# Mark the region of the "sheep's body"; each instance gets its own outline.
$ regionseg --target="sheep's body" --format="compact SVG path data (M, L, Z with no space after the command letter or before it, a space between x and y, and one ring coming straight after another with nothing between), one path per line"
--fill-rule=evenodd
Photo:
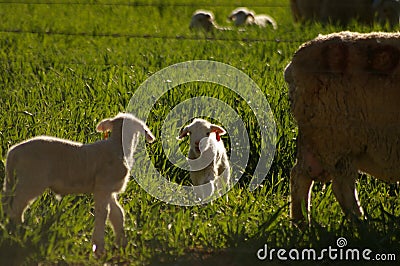
M97 127L97 131L113 131L112 136L108 139L89 144L84 144L63 139L45 136L35 137L11 147L8 152L6 164L6 176L4 184L3 208L13 222L23 222L23 214L29 203L42 193L48 188L60 195L83 193L93 193L95 201L95 229L93 235L93 239L96 255L101 255L104 251L104 226L108 215L116 235L116 240L118 244L126 245L126 240L123 229L124 213L117 200L116 194L123 191L129 178L129 171L128 158L124 158L124 148L131 147L130 152L133 153L139 133L145 134L148 141L152 141L154 137L144 123L129 114L120 114L114 118L102 120ZM130 134L129 143L123 143L122 139L123 123L124 125L124 134Z
M193 185L197 186L206 184L211 182L211 191L204 191L200 197L203 200L214 193L214 190L221 192L226 190L230 183L230 166L226 150L220 136L226 133L224 129L203 119L195 119L192 123L184 128L180 133L180 139L190 133L190 147L188 157L188 161L191 169L190 176Z
M348 24L352 19L356 19L360 22L367 24L372 24L374 17L374 9L373 11L371 0L355 0L351 1L347 0L337 0L333 1L329 0L324 0L322 4L320 13L321 21L324 23L330 22L343 24L344 25Z
M347 24L353 19L355 19L362 23L371 24L373 23L375 14L377 13L380 22L384 23L388 20L391 26L399 25L400 9L400 5L398 0L377 0L373 1L369 0L338 0L334 1L328 0L291 0L291 8L293 17L295 22L304 20L319 21L325 23L330 22L343 24Z
M400 1L398 0L374 0L373 7L377 14L378 19L381 24L385 24L387 21L391 27L395 27L395 26L399 25L400 11Z
M254 25L256 25L260 27L268 27L266 26L270 25L274 28L272 29L277 29L277 24L276 22L271 16L262 14L257 15L252 11L251 11L246 8L242 7L236 9L230 14L229 19L233 21L235 26Z
M400 133L400 114L398 107L400 92L398 86L400 50L400 34L375 33L365 34L343 32L319 37L301 46L285 70L285 79L289 85L289 96L291 100L291 110L298 123L297 161L291 172L291 216L296 220L302 219L301 205L303 201L309 206L309 194L313 181L332 181L332 189L344 212L348 215L363 216L363 211L359 204L355 184L358 170L365 172L385 181L395 182L400 180L400 151L398 137Z
M290 3L292 14L295 22L306 20L313 20L311 21L318 20L320 17L321 4L321 0L291 0Z
M218 26L215 21L214 15L212 12L205 10L197 10L193 13L189 27L191 30L198 29L206 31L206 32L210 32L214 30L224 30L224 29Z

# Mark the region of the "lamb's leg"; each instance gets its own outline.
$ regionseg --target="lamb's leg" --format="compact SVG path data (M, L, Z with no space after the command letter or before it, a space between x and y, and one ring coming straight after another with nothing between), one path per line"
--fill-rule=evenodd
M290 184L291 198L291 217L294 222L299 222L304 221L304 218L302 210L302 206L305 206L308 213L310 212L311 189L313 182L309 175L306 174L298 163L296 163L291 172Z
M45 188L37 184L33 186L31 185L25 185L22 183L17 183L14 192L8 192L8 197L12 197L7 202L12 206L5 207L8 211L7 215L9 215L11 221L15 223L20 223L24 222L24 218L23 214L33 200L44 192Z
M355 187L355 177L356 173L352 174L345 174L341 173L336 175L336 173L332 183L332 190L342 209L347 216L354 217L363 217L364 213L362 207L361 207L358 199L358 195L357 191Z
M96 257L101 257L105 252L104 236L105 232L105 227L106 221L109 211L109 206L112 199L112 195L108 193L94 193L95 209L95 225L93 234L92 238L93 246L93 250Z
M109 219L111 223L116 237L116 241L117 245L124 247L128 244L127 243L126 237L124 231L124 211L121 205L118 203L116 194L112 194L112 199L110 203L110 210Z

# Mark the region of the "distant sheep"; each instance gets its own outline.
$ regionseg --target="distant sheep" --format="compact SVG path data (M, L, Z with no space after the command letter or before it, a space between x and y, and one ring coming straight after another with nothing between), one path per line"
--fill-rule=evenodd
M193 13L189 27L192 30L198 29L199 30L203 30L207 32L210 32L214 30L225 30L225 28L223 28L217 25L215 21L214 15L211 11L203 10L197 10Z
M374 0L373 7L374 11L377 13L378 19L381 24L385 24L387 21L389 24L392 28L399 25L400 11L400 1L398 0Z
M322 4L322 0L290 0L290 4L293 18L295 22L301 22L305 20L308 20L315 21L320 19L320 12Z
M275 31L277 28L277 24L275 20L271 17L267 15L261 14L257 15L252 11L251 11L244 7L243 7L235 9L228 18L232 21L233 21L235 26L252 25L256 25L260 27L266 27L267 25L271 25Z
M112 118L102 120L97 126L97 131L102 132L112 131L112 135L108 139L89 144L84 144L63 139L45 136L39 136L25 141L14 146L9 149L6 162L6 177L4 182L3 209L13 222L24 222L23 214L25 210L33 200L48 188L60 195L80 193L93 193L95 204L95 228L93 234L93 249L97 257L105 252L104 245L105 222L108 216L116 236L116 243L125 247L127 243L124 231L124 212L117 200L117 194L124 191L129 178L130 167L129 163L137 144L140 133L145 135L147 141L152 142L155 137L143 122L131 115L122 113Z
M317 21L324 23L332 22L344 25L348 24L353 19L359 20L359 22L372 25L374 21L375 14L378 14L379 22L384 24L387 20L392 27L399 24L400 10L399 0L377 0L373 1L369 0L338 0L334 1L328 0L291 0L290 3L293 17L295 22L304 21L304 20Z
M179 135L179 140L190 134L190 147L188 157L191 169L190 176L192 182L194 186L202 185L211 182L212 191L204 191L200 197L203 200L214 193L215 188L220 192L224 190L226 191L226 186L229 186L230 178L230 166L226 150L220 136L226 134L226 131L221 127L211 123L203 119L194 119L192 123L182 129Z
M289 95L291 103L291 110L298 124L297 161L291 172L291 215L294 220L303 220L302 203L309 209L311 188L314 181L326 182L332 180L332 190L342 209L349 216L363 216L363 210L360 205L355 185L359 170L388 182L400 182L400 148L399 144L400 126L399 100L400 96L399 84L400 70L400 34L378 33L366 34L343 32L318 37L302 45L295 54L292 61L285 69L285 79L289 86Z

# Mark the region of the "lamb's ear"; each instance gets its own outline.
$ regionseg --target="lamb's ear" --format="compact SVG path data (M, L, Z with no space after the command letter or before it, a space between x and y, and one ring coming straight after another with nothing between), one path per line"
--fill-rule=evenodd
M254 21L255 21L255 17L253 13L251 11L248 15L248 17L249 17Z
M218 134L218 135L222 135L226 134L226 132L222 127L212 124L210 127L211 132L214 132Z
M113 120L111 119L106 119L102 120L97 126L96 129L98 132L102 132L111 131L113 126Z
M143 127L144 131L144 133L146 140L150 143L152 143L155 139L155 137L147 126L144 125Z
M183 138L189 134L190 134L189 128L187 127L184 128L180 131L178 139L182 139Z

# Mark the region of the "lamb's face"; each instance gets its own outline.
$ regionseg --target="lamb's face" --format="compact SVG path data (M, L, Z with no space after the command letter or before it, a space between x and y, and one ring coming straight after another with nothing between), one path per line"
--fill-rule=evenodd
M245 23L249 14L246 12L242 10L239 11L233 14L229 17L231 20L235 22L235 25L241 25Z
M200 142L203 138L214 137L218 141L220 141L220 135L226 134L226 131L222 127L212 124L206 120L200 119L196 119L189 125L181 130L179 138L180 139L190 134L190 152L193 158L193 153L198 157L201 152L199 146Z
M209 31L213 29L214 25L214 19L212 14L207 12L203 12L205 13L198 13L193 15L192 20L190 25L190 29L199 28L201 28L207 31Z

